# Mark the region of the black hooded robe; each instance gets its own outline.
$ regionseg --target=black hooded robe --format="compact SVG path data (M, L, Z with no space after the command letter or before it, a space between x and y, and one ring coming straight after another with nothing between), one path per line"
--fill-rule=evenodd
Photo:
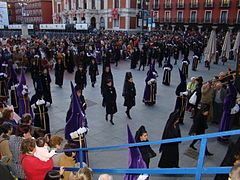
M55 84L61 86L63 85L64 69L65 69L63 63L59 64L58 62L55 67Z

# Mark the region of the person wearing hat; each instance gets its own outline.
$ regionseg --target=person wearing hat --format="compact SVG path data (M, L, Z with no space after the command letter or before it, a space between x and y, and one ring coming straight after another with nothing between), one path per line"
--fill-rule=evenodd
M197 113L194 117L193 124L189 132L189 135L198 135L205 134L205 130L208 128L207 122L207 118L209 113L210 106L207 104L200 104L200 105L199 109ZM189 147L195 150L197 150L198 149L194 146L198 139L197 140L193 140ZM213 154L208 151L207 146L206 148L205 155L208 156L212 156Z
M45 101L50 103L51 105L52 103L51 88L51 79L48 68L46 66L43 70L43 72L40 78L41 80L43 91L43 98Z
M75 81L76 85L78 88L79 89L82 91L86 86L87 84L86 72L83 67L83 66L80 65L78 68L78 69L75 74Z
M92 86L93 88L96 82L96 77L99 73L98 70L98 66L96 61L93 57L91 60L91 62L89 68L89 75L91 80Z
M103 65L103 70L101 78L101 94L103 95L107 85L107 80L111 79L113 84L113 74L112 74L110 65L106 64ZM105 106L104 97L103 99L102 106Z
M189 59L187 58L189 57L184 57L184 59L182 61L182 73L186 76L184 77L188 78L188 67L190 63Z
M196 55L193 56L192 70L192 71L196 71L197 69L198 64L199 60L199 57Z
M170 61L171 57L169 55L167 62L163 67L164 71L163 75L163 79L162 84L167 85L165 86L169 86L170 85L171 77L171 72L173 68L173 66L172 66Z
M57 63L55 65L55 84L59 86L61 88L62 88L64 76L64 69L65 71L64 65L61 58L59 58L58 60L57 58Z
M136 92L135 85L133 81L132 73L130 72L126 72L124 84L122 96L124 97L124 106L128 107L127 108L126 113L128 118L131 119L132 119L130 115L130 110L134 105L135 107L135 100Z
M159 152L162 153L158 165L159 168L179 168L179 147L178 147L180 142L175 142L171 143L165 143L160 145L160 147ZM165 126L164 131L162 136L162 140L167 139L177 138L181 137L181 134L179 124L179 111L175 111L171 113L167 122Z
M110 122L113 126L114 125L113 120L113 116L117 111L116 99L117 97L116 91L113 85L112 80L113 79L108 79L106 82L106 87L103 93L104 102L106 107L106 121L108 121L108 115L110 115Z
M150 160L150 159L155 157L156 155L156 154L150 146L151 145L147 145L143 146L140 146L138 147L142 155L142 157L144 161L146 164L147 168L149 168ZM137 131L135 135L135 139L136 143L148 142L149 141L148 138L148 134L144 126L141 126Z

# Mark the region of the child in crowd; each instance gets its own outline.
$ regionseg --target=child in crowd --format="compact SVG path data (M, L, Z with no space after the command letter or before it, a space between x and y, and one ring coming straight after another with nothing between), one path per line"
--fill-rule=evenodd
M55 150L51 150L49 153L49 149L50 149L46 142L46 138L40 137L36 140L36 153L35 151L34 156L38 158L42 161L46 161L45 162L49 160L50 158L56 154Z

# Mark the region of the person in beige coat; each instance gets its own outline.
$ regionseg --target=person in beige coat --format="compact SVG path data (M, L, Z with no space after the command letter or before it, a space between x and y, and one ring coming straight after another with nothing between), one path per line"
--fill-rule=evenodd
M2 132L2 135L0 137L0 153L2 157L2 162L0 162L3 165L7 165L11 164L12 160L12 154L9 148L9 138L13 131L13 128L11 124L9 123L3 123L0 127L0 135Z

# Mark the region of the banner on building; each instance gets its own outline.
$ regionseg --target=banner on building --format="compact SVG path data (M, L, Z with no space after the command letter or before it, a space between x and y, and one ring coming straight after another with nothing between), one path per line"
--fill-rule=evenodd
M119 13L117 8L114 8L112 11L112 18L114 19L118 19Z
M1 2L0 0L0 25L9 25L8 13L7 2Z
M8 29L16 29L14 30L20 29L18 30L22 29L22 24L11 24L13 25L8 25ZM27 27L29 29L33 29L33 24L28 24Z
M84 24L76 24L76 30L88 30L88 26L85 22Z
M40 24L40 29L43 30L65 30L65 24Z

